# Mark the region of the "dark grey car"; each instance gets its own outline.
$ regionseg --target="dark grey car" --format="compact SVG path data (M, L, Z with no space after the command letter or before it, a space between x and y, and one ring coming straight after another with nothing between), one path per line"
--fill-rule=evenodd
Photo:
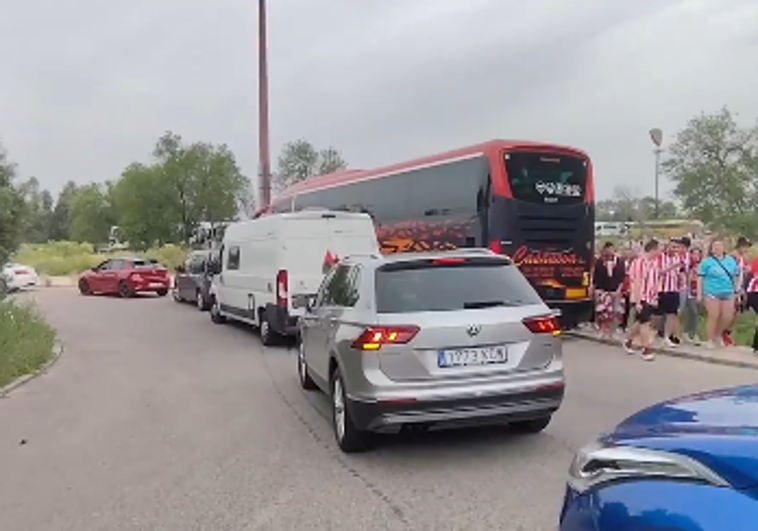
M212 279L211 270L208 266L214 255L211 250L192 251L187 257L184 264L177 267L174 282L173 297L176 302L189 302L195 304L200 311L207 311L210 306L209 292Z

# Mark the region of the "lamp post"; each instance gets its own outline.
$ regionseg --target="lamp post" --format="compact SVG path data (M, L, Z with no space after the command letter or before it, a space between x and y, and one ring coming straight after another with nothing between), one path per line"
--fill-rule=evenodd
M654 218L658 220L660 207L659 192L660 168L660 159L662 151L663 131L658 128L654 128L649 131L650 137L655 147L653 152L655 157L655 173Z
M259 0L259 26L258 30L259 50L259 186L261 207L265 208L269 206L271 199L271 176L269 131L268 90L267 45L266 16L266 0Z

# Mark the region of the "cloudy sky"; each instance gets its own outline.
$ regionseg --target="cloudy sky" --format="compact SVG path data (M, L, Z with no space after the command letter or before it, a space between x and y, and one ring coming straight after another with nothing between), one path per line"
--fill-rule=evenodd
M758 3L753 0L531 0L269 0L272 154L287 140L305 137L319 147L336 146L354 167L372 167L496 138L514 138L560 142L583 148L595 159L598 193L607 197L615 185L631 185L644 194L653 191L653 160L647 131L656 125L671 135L692 116L727 104L748 122L758 118ZM146 158L159 135L169 128L187 139L229 143L248 176L257 172L257 0L3 0L0 21L0 137L25 176L34 175L56 192L69 178L79 182L113 179L129 162Z

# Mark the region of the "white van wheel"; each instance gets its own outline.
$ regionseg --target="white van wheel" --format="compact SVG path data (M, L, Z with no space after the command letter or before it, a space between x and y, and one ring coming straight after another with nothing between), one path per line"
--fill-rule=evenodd
M264 346L271 346L275 345L276 341L275 333L272 329L268 319L263 312L260 318L260 326L259 328L261 341Z
M226 318L220 313L220 308L216 298L213 296L212 300L209 314L212 322L216 324L222 324L226 322Z

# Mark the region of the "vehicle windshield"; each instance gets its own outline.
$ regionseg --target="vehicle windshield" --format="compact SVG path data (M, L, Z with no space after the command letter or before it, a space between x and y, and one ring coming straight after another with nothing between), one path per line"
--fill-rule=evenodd
M158 260L154 259L139 259L133 261L133 267L138 269L141 268L157 268L162 267Z
M534 290L516 266L499 264L463 265L433 265L421 268L415 267L404 269L378 270L376 274L376 287L377 309L378 313L398 313L479 309L501 306L518 306L540 304L541 300Z
M587 161L577 157L561 154L548 154L533 152L512 152L505 155L505 166L514 199L535 203L564 204L575 204L584 202L587 181Z

